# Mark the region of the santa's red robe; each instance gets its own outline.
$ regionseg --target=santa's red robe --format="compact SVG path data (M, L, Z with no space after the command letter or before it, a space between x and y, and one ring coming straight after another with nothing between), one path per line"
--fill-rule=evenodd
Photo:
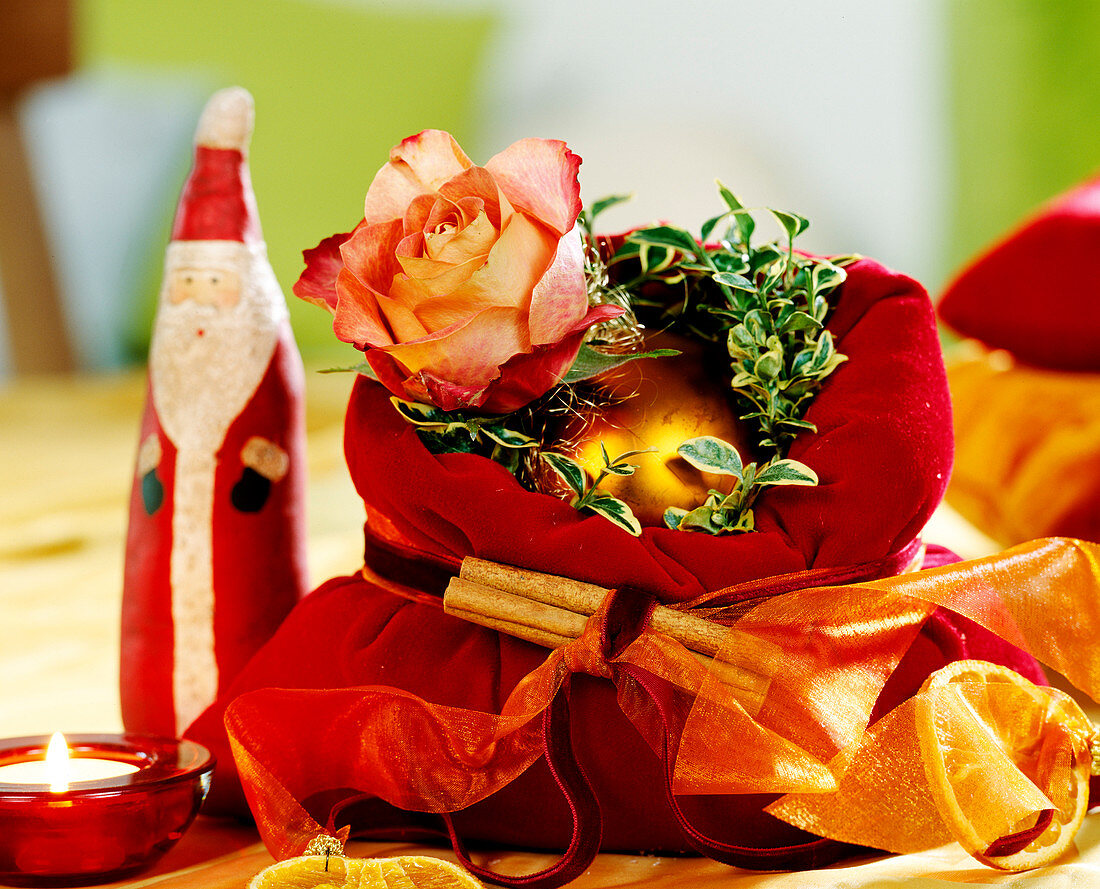
M211 540L214 610L212 621L219 696L257 649L269 639L306 588L304 376L288 323L284 321L270 362L252 397L230 426L215 456ZM177 450L161 426L150 387L139 441L159 444L159 458L150 469L139 460L132 492L126 555L121 646L121 700L123 721L127 730L175 736L187 726L177 724L172 675L176 661L171 582L174 497ZM286 452L288 463L284 477L268 480L241 457L246 445L254 436L268 440Z

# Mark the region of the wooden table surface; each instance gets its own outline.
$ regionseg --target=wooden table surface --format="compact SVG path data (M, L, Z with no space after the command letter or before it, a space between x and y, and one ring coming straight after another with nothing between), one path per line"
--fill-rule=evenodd
M129 489L143 398L144 373L71 379L23 378L0 389L0 655L0 737L55 732L115 732L121 729L117 685L117 658L123 550ZM706 860L603 855L572 885L579 889L634 886L658 889L672 886L789 889L808 887L945 887L959 884L1031 887L1100 887L1100 813L1087 820L1074 851L1056 867L1030 874L1004 875L979 866L955 844L915 856L884 856L810 873L746 874ZM310 574L315 584L360 565L362 508L347 476L341 445L343 412L351 377L310 373L307 382L310 480L309 525ZM254 874L272 862L251 826L200 817L193 828L153 870L122 885L168 889L241 889ZM976 556L991 545L947 511L936 517L934 538ZM499 870L519 874L547 866L550 856L511 851L480 856ZM348 847L352 855L427 854L450 859L446 852L405 845L356 843Z

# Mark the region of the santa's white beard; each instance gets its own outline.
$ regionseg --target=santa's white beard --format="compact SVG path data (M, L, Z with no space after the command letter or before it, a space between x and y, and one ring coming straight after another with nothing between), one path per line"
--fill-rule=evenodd
M153 393L158 416L166 433L178 449L217 450L232 422L249 402L271 361L278 335L278 326L241 309L247 309L243 298L241 304L230 310L190 303L163 306L156 321L150 360Z

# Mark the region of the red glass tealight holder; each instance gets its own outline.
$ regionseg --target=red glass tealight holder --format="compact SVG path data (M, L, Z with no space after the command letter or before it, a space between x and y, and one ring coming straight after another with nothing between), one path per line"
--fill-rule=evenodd
M49 736L0 739L0 884L15 886L84 886L117 881L149 867L176 843L193 821L209 788L215 758L205 747L190 741L131 734L113 735L83 734L66 736L77 777L65 788L42 783L22 783L18 769L3 770L4 766L45 760ZM129 773L95 780L80 780L81 773L94 774L93 768L81 769L80 759L93 760L110 772L112 762L137 768Z

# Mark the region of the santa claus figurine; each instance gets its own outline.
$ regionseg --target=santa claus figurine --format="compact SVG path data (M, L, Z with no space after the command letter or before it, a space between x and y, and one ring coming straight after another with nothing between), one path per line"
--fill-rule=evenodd
M178 735L217 697L249 658L268 639L306 589L304 501L305 497L303 370L290 327L285 300L266 257L247 165L247 150L253 126L253 101L248 91L234 87L215 94L204 109L196 132L194 166L182 193L168 248L149 361L149 385L132 496L125 568L121 656L121 700L124 725L131 731Z

